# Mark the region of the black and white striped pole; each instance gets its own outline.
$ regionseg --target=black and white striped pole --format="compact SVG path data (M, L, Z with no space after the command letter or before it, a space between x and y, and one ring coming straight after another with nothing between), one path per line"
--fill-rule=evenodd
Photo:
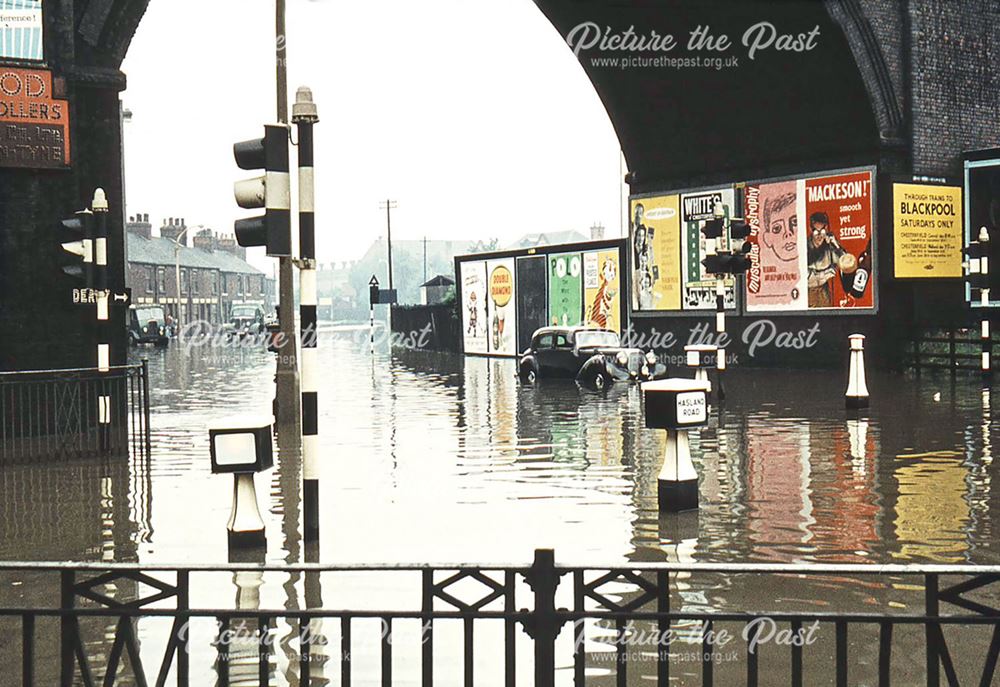
M374 310L374 306L379 300L379 283L376 276L373 274L369 282L370 292L370 354L374 357L374 343L375 333Z
M319 120L311 89L301 86L297 91L292 120L298 130L300 278L301 394L303 471L303 506L304 536L307 541L319 539L319 455L318 436L317 283L316 278L313 127Z
M100 451L107 452L110 447L110 427L112 410L111 405L110 385L106 375L110 372L110 316L107 265L108 267L108 230L107 223L109 206L103 189L97 188L92 201L92 210L94 214L95 232L93 248L94 252L96 304L98 338L97 351L97 366L101 377L98 401L98 428Z
M980 229L978 240L972 240L969 246L962 250L969 258L964 264L966 271L965 281L969 284L970 289L976 289L980 290L981 322L980 332L981 348L981 373L984 387L990 387L992 379L992 367L991 363L992 351L990 324L988 317L990 303L989 260L988 256L990 239L988 230L985 226Z
M989 244L990 238L988 229L984 226L980 228L979 241L981 248L980 268L983 286L980 290L980 302L982 311L981 326L981 375L985 386L991 386L992 378L992 367L991 363L992 349L990 322L987 315L990 301L989 274Z

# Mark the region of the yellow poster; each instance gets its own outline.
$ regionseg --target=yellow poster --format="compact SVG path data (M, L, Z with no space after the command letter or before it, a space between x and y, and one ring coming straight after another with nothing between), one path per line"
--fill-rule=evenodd
M620 332L622 323L621 318L620 281L619 253L617 249L603 251L594 251L583 254L584 286L584 321L589 326L594 326Z
M630 207L630 232L632 283L632 309L637 311L668 310L679 310L681 306L680 266L681 260L679 195L667 195L631 199Z
M962 276L963 221L962 216L962 189L958 187L918 184L895 183L893 187L894 272L895 278L953 278Z

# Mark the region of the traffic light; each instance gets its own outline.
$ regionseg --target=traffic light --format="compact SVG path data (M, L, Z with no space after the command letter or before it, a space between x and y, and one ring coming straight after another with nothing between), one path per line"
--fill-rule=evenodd
M93 214L89 209L76 212L72 217L61 219L59 233L62 250L78 257L77 259L67 257L63 262L62 272L75 279L83 281L86 287L93 287L94 241L94 229Z
M246 170L263 169L263 176L237 182L234 187L234 193L238 206L250 209L265 208L265 215L236 220L235 231L237 243L244 247L266 246L267 256L291 256L290 190L288 144L288 129L282 125L265 125L265 134L263 138L239 142L234 145L234 157L239 168Z
M723 235L725 221L723 217L716 217L710 220L706 220L702 229L702 232L706 238L721 238Z
M964 265L966 268L966 273L964 279L972 288L979 289L989 288L988 259L988 244L977 241L973 241L961 251L968 258Z
M733 219L730 223L730 236L733 241L744 241L750 236L750 227L744 220L738 219Z
M750 261L747 255L750 244L745 244L743 248L739 251L727 252L720 252L706 256L702 263L708 273L717 275L724 274L738 274L746 272L750 266Z

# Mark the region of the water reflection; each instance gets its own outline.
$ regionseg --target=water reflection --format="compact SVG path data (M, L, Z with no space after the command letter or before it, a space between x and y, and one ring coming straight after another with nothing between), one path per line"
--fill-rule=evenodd
M516 381L514 361L416 352L368 354L367 342L321 334L321 539L318 550L304 550L301 537L300 454L281 442L274 471L257 479L268 535L267 561L382 562L458 561L524 563L535 547L555 547L559 561L603 565L640 560L680 561L949 562L1000 563L992 538L1000 505L992 489L996 432L991 416L992 398L972 378L871 376L872 408L866 417L848 417L839 392L842 374L731 369L724 409L714 408L709 425L691 434L692 451L700 476L700 510L694 514L659 516L655 483L664 452L664 432L645 428L638 388L620 384L601 395L558 380L525 389ZM0 472L3 516L0 520L0 555L7 559L108 560L152 562L225 562L231 479L209 474L207 425L225 416L269 411L273 392L274 356L255 350L173 350L141 350L151 361L153 449L151 459L5 466ZM288 575L266 579L257 592L261 606L295 609L320 603L388 603L393 596L376 585L342 598L314 578ZM721 609L737 592L726 579L694 580L683 574L676 583L685 610ZM278 684L295 684L298 626L278 622L273 667ZM314 675L336 658L340 627L331 621L313 628L330 643L315 650ZM209 646L214 627L199 628L205 648L192 662L207 671L216 659ZM231 575L206 592L206 599L236 599ZM845 595L868 598L869 592L844 583ZM795 599L818 598L816 589L798 588ZM823 595L842 585L827 580Z

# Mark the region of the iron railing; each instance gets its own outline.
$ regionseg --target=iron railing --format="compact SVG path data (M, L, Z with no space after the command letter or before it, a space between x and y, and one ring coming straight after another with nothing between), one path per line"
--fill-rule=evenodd
M73 458L141 451L148 455L150 439L149 379L147 362L143 360L140 364L112 367L106 371L93 368L8 372L0 372L0 462L61 458ZM103 396L111 399L108 423L99 423L99 400Z
M906 351L907 365L918 372L923 369L934 369L956 371L980 371L982 355L980 332L980 323L963 328L946 328L921 330L915 333ZM994 334L993 339L993 350L1000 350L1000 340Z
M0 579L30 579L30 592L53 601L48 604L3 602L0 623L19 623L19 633L5 627L4 635L20 636L19 684L115 685L126 654L136 685L307 684L339 672L340 684L393 684L393 674L426 687L435 684L443 652L447 666L460 667L462 684L537 685L673 684L768 684L783 685L821 684L937 685L993 685L1000 648L1000 611L971 594L992 594L989 586L1000 580L1000 566L942 565L632 564L607 568L556 565L552 550L538 550L528 566L203 565L173 566L122 564L0 563ZM366 645L358 639L362 624L378 621L382 630ZM272 609L260 600L290 593L295 597ZM697 661L678 662L690 650L678 645L679 636L694 650ZM412 642L397 639L397 631L412 622ZM235 604L219 604L224 589L237 591ZM199 624L210 629L200 647L194 639ZM38 642L57 639L58 646L38 652ZM0 665L12 685L18 667ZM298 581L304 582L304 608L298 608ZM368 663L366 675L352 674L359 661ZM279 623L286 641L273 646ZM482 669L482 660L496 659L492 672ZM350 601L325 605L323 595ZM6 583L0 587L0 601L11 594ZM47 622L59 632L39 631ZM286 664L277 675L278 653ZM642 636L641 653L631 641ZM737 640L723 644L724 631Z

